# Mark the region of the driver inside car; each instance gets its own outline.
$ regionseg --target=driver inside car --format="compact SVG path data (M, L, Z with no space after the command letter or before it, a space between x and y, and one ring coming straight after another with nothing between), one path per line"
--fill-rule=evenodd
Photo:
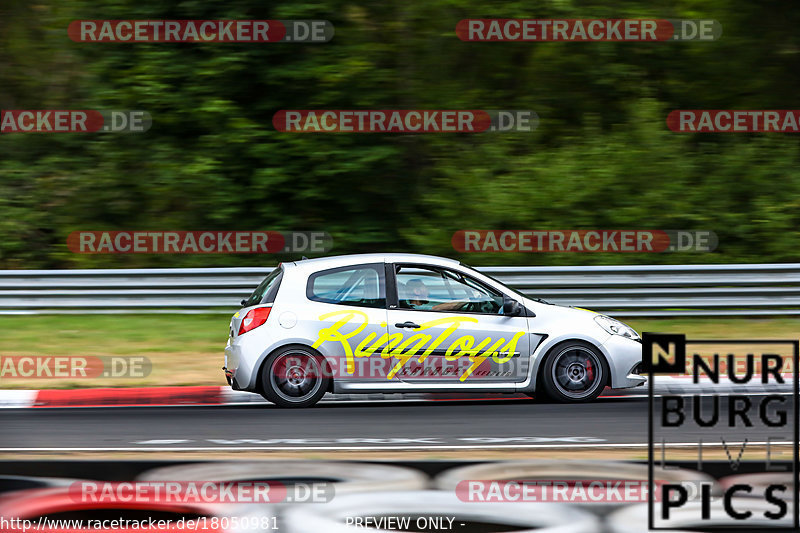
M406 301L409 308L420 310L449 311L457 311L462 309L469 301L461 301L443 302L432 306L428 299L429 291L427 287L421 279L416 278L410 280L405 284L405 288L407 295Z

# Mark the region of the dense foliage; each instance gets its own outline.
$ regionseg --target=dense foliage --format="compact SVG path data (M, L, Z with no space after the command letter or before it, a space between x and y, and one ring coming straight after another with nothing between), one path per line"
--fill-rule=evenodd
M797 261L800 210L800 163L797 134L682 134L667 130L666 113L680 108L797 109L800 8L794 2L733 0L527 0L452 0L357 2L345 0L228 0L4 0L0 6L0 109L143 109L151 112L154 127L145 134L10 134L0 136L0 268L74 268L272 264L285 257L198 255L75 255L66 248L66 236L74 230L149 229L322 230L333 235L336 253L396 250L457 256L449 239L458 229L532 229L631 228L708 229L717 232L721 244L714 254L472 254L460 257L471 264L524 264ZM309 108L534 109L541 119L533 134L301 134L276 132L270 121L276 110ZM75 19L152 19L327 18L337 30L328 44L86 44L69 41L66 28ZM714 18L725 30L720 41L676 43L464 43L453 32L458 19L482 17L588 18Z

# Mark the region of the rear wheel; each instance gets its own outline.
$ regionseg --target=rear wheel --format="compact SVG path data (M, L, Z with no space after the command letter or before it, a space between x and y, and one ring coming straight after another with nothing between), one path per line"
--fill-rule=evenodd
M309 348L294 346L280 349L267 358L262 368L261 380L263 395L269 401L283 407L308 407L318 402L328 389L330 380L324 373L324 358Z
M608 366L602 354L591 344L581 341L568 341L553 348L546 358L541 376L541 391L551 400L563 403L572 403L587 402L595 399L601 394L607 382L609 375Z

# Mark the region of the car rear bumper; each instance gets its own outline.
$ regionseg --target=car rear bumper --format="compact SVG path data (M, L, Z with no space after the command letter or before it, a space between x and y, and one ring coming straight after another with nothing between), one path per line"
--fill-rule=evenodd
M224 351L225 355L224 371L226 379L230 379L230 385L235 390L257 391L257 381L256 376L259 364L264 354L264 348L263 339L256 336L249 336L245 334L229 341Z

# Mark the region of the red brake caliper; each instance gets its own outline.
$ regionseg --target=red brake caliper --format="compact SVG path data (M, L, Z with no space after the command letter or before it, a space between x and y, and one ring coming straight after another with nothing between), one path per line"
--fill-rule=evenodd
M591 382L593 382L593 369L592 365L591 360L587 360L586 363L586 368L590 383Z

